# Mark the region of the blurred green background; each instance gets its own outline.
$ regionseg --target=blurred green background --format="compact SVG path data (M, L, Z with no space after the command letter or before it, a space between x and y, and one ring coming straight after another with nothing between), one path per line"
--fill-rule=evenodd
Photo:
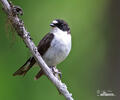
M29 31L36 45L37 45L39 41L50 29L49 25L51 21L57 18L64 19L70 25L72 37L72 51L68 57L65 61L58 65L58 67L63 73L62 77L62 81L66 83L70 92L72 92L73 96L76 100L120 100L120 77L119 79L120 73L120 44L119 46L120 40L120 11L119 13L120 5L120 0L11 0L16 5L18 5L23 8L24 14L21 18L22 18L28 31ZM64 97L59 95L55 87L45 76L41 77L40 79L36 81L33 79L39 69L39 67L32 68L25 77L13 77L12 75L20 66L24 64L24 63L30 55L28 48L26 48L23 42L16 34L16 33L7 28L7 19L5 14L2 10L0 4L0 100L65 100ZM114 97L104 97L96 96L100 93L97 93L98 90L103 91L111 90L116 96Z

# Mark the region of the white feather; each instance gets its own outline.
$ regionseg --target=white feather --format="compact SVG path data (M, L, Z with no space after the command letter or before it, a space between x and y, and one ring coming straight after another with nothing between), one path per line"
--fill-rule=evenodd
M57 24L59 22L55 20L54 19L52 23L55 24Z
M63 31L56 27L54 27L53 29L52 27L51 33L55 34L54 35L54 38L51 43L51 45L47 51L43 56L43 58L49 67L50 66L55 66L63 61L68 55L71 49L71 35L66 32L68 31Z

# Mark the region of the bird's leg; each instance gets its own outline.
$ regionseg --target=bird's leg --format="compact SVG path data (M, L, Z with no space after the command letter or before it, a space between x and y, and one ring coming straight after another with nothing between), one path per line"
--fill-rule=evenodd
M62 74L60 70L57 71L59 71L59 75L60 79L62 78Z
M57 66L51 66L50 68L52 71L54 76L60 80L61 80L62 76L62 73L55 67ZM59 93L60 95L61 93L58 88L57 89Z
M55 76L60 80L62 77L62 73L55 67L57 66L52 66L50 67L54 75Z

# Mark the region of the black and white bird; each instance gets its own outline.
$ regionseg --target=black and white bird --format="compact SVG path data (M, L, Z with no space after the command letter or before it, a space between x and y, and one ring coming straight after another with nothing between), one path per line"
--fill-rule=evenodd
M55 21L54 19L50 25L51 27L51 31L47 34L45 36L39 43L37 47L39 52L46 63L49 67L53 67L60 63L67 57L70 52L71 48L71 38L70 29L68 25L64 20L56 19ZM36 62L33 56L29 58L24 65L17 70L13 75L14 76L19 75L23 75L23 77ZM42 70L42 68L35 77L37 79L44 74Z

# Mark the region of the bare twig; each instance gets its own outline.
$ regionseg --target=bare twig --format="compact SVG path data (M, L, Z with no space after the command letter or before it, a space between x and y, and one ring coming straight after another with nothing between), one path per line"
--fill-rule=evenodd
M15 6L11 3L6 0L0 0L1 3L4 9L4 10L8 17L8 21L9 19L12 25L15 29L18 34L23 40L26 45L29 49L36 60L38 64L43 70L45 74L57 88L60 92L66 99L67 100L73 100L72 95L67 89L67 87L63 82L62 84L61 80L57 80L59 79L55 77L50 69L46 64L40 55L37 49L37 48L31 39L31 38L29 33L24 26L24 24L22 20L20 19L18 15L21 14L22 14L22 10L19 7Z

